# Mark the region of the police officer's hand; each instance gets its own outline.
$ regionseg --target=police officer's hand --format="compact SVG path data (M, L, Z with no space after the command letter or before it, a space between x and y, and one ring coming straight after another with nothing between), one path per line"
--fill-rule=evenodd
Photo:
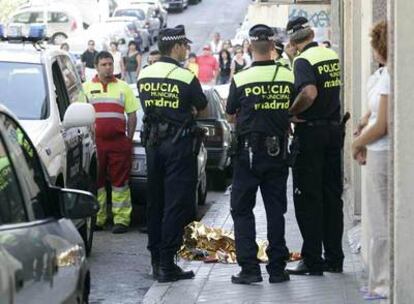
M298 49L290 43L287 43L285 47L285 50L284 50L287 55L292 62L293 59L296 55L298 51Z
M198 114L198 111L197 110L193 105L192 110L193 111L191 111L194 118L196 118Z

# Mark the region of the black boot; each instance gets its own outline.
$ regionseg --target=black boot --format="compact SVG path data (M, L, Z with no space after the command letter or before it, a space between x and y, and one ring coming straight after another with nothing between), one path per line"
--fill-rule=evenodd
M290 279L289 273L286 271L282 271L278 273L274 273L270 274L269 279L269 283L279 283L287 281L291 280Z
M343 262L335 263L331 263L326 260L325 259L323 266L323 271L333 273L343 273Z
M231 278L231 282L234 284L249 284L254 283L261 282L264 280L263 279L260 272L249 272L242 269L238 274L232 276Z
M303 260L301 260L297 265L295 268L292 268L286 269L289 274L294 275L306 275L317 276L321 276L323 275L323 271L322 267L313 267L311 268L307 266Z
M166 266L160 266L159 270L158 279L157 277L158 282L162 283L178 281L179 280L192 279L195 275L193 271L186 271L182 270L179 266L174 263Z

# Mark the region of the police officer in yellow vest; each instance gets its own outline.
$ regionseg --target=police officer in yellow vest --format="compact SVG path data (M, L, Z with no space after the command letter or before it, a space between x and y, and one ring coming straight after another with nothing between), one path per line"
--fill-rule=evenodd
M161 282L167 282L192 278L195 274L191 271L184 271L174 263L174 258L182 243L184 226L192 219L194 212L197 179L196 174L196 156L198 152L198 145L195 139L195 125L193 117L193 109L200 110L206 107L207 101L199 82L192 72L181 67L180 63L186 59L187 46L191 41L186 38L183 25L177 27L163 29L160 34L158 45L162 57L159 61L143 69L140 73L137 85L142 106L145 112L143 142L146 148L148 176L147 202L148 248L151 253L154 278Z
M250 29L249 34L253 53L254 61L250 68L235 75L231 83L226 112L231 115L236 114L236 130L238 147L234 162L234 167L231 200L231 213L234 223L234 227L237 259L242 271L230 278L234 284L248 284L262 281L261 271L257 257L258 248L256 243L254 209L258 187L260 187L266 211L269 243L267 250L269 261L267 268L270 283L277 283L289 280L289 276L285 270L286 262L289 256L285 241L285 222L284 215L287 209L287 189L288 167L286 159L287 137L289 126L288 110L294 97L293 74L288 68L276 63L271 57L271 52L274 47L274 34L271 28L265 25L256 25Z
M342 249L343 219L343 203L341 197L343 189L341 170L341 156L343 127L340 121L340 99L341 73L338 55L331 49L320 47L314 40L314 33L305 17L298 17L288 22L287 31L292 45L300 52L294 61L293 67L295 78L295 87L298 91L298 95L289 111L296 123L294 138L298 152L293 168L293 187L296 218L303 238L302 254L303 260L296 267L287 270L292 274L322 275L323 271L336 272L342 272L344 255ZM322 256L322 245L324 249L324 260Z

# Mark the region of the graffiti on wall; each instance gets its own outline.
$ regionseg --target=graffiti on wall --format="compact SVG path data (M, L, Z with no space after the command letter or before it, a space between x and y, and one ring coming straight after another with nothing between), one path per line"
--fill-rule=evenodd
M308 19L312 27L318 28L321 27L331 27L331 19L330 8L326 6L322 8L309 5L307 6L297 6L291 5L289 12L289 19L296 17L304 17Z
M291 5L289 8L289 20L296 17L304 17L308 19L311 27L315 30L317 40L329 39L330 34L331 22L331 16L330 5Z

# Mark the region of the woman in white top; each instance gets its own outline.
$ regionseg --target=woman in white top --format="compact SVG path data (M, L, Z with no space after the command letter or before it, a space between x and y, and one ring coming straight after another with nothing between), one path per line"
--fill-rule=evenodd
M388 160L390 149L388 134L388 98L390 91L390 79L387 68L387 23L383 21L376 24L371 33L371 43L376 61L383 66L370 77L368 84L368 93L369 111L362 117L355 133L356 137L352 145L353 158L361 165L367 164L367 199L366 206L367 214L363 217L367 222L362 226L367 228L363 233L367 236L368 270L368 286L362 288L365 300L373 300L387 298L389 294L389 257L388 192Z
M114 61L114 76L119 79L122 79L123 77L124 65L122 55L120 51L118 51L118 46L116 42L111 42L110 45L110 53L112 54Z

